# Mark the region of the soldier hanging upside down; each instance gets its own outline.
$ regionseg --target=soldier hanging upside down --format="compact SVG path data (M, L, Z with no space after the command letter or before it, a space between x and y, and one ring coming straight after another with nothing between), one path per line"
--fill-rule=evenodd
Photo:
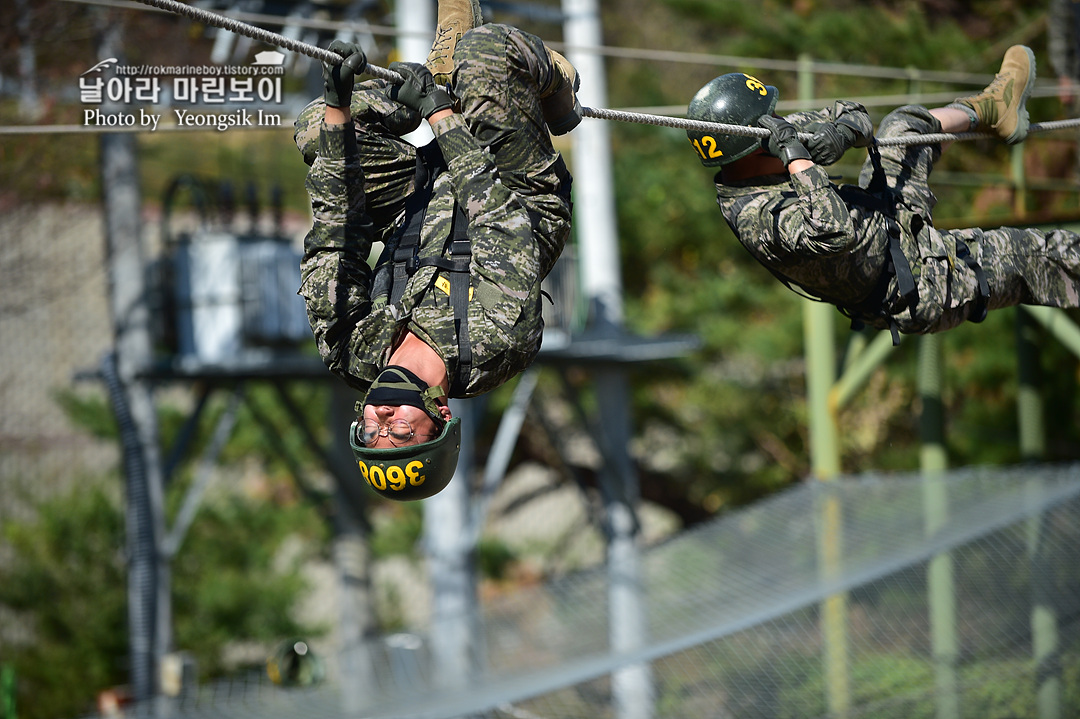
M461 431L447 404L448 397L471 397L495 389L528 367L540 348L543 327L540 284L562 252L571 228L570 176L549 135L570 132L581 120L575 68L534 36L503 24L483 24L477 0L440 0L437 36L427 63L391 63L404 82L369 80L354 87L353 76L363 71L367 60L358 46L334 40L329 49L343 56L341 65L324 64L325 97L310 104L296 121L296 143L311 167L307 182L315 221L305 240L301 289L319 351L331 371L365 394L349 438L363 475L377 492L393 499L421 499L439 491L452 479ZM420 149L401 138L427 120L436 139ZM374 270L366 261L376 240L385 244Z
M720 166L714 180L720 209L739 241L761 263L789 287L835 305L855 321L897 333L932 333L955 327L966 320L981 322L988 310L1024 304L1064 307L1080 307L1080 237L1072 232L1014 228L938 230L931 219L936 198L928 185L929 176L942 151L942 143L874 146L872 123L863 106L841 100L821 112L799 112L782 119L773 114L779 92L747 75L734 73L716 78L701 89L689 103L688 116L694 120L768 128L770 135L763 139L688 130L688 136L705 167ZM1036 74L1034 54L1025 46L1014 46L1007 51L998 75L982 92L935 110L909 104L884 117L878 130L878 139L990 129L1009 145L1023 141L1030 125L1026 105ZM824 167L837 161L849 147L870 147L857 185L833 185ZM804 143L798 137L799 131L813 135Z

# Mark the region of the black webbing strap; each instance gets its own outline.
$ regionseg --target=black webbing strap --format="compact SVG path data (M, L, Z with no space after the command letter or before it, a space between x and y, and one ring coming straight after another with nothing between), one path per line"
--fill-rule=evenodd
M390 298L391 303L396 303L401 299L409 277L418 269L417 255L418 251L418 243L406 241L414 238L418 238L426 207L419 210L409 217L405 225L407 232L402 236L402 240L392 254L393 264L393 273Z
M973 308L967 319L974 323L981 323L987 317L990 291L987 279L983 270L971 253L967 244L960 239L956 238L956 246L957 258L961 260L972 270L976 277L978 286L978 295Z
M433 266L447 273L450 285L450 301L454 314L454 321L458 347L458 362L455 374L451 379L450 396L462 396L467 387L471 371L472 360L471 341L468 329L468 302L470 298L471 282L470 266L471 262L471 245L468 235L468 216L460 205L455 204L450 236L448 240L449 258L444 257L424 258L417 265L421 267Z
M901 246L901 228L896 219L896 209L899 199L895 192L888 187L876 139L867 148L874 171L867 189L852 185L845 185L838 188L839 193L846 203L865 207L880 212L883 216L887 238L888 259L884 268L876 290L858 307L841 307L842 312L853 318L853 328L862 314L881 318L889 325L894 347L900 343L899 331L892 314L886 311L884 305L889 280L894 276L897 281L897 290L902 301L898 310L914 309L918 299L917 285L909 262Z
M891 271L897 279L898 291L903 302L901 309L913 309L917 301L917 286L909 263L901 248L901 229L896 219L896 207L900 198L888 187L876 139L867 148L873 167L873 173L868 189L871 194L881 198L883 214L887 232ZM895 327L891 327L893 333L894 345L900 343Z
M451 260L456 266L449 277L451 287L450 298L454 312L455 324L458 340L458 361L457 370L451 384L451 391L458 396L463 396L468 384L471 371L472 360L471 343L468 328L468 304L471 285L469 267L471 260L471 246L467 235L468 219L463 209L457 206L454 216L454 227L451 237Z
M913 308L917 301L917 286L909 262L903 253L900 241L901 231L899 224L893 216L885 216L885 222L889 239L888 246L892 271L897 279L899 294L904 301L902 308Z
M426 146L418 149L416 159L416 175L414 192L405 202L405 220L391 241L395 248L391 257L392 263L392 274L389 299L392 304L400 301L405 289L408 279L418 268L417 260L419 249L421 233L428 205L432 195L435 179L441 168L441 155L436 159Z
M470 291L471 246L468 237L468 217L463 208L455 203L451 232L443 256L420 259L419 252L421 234L437 175L447 167L436 142L432 142L417 149L416 189L406 202L404 222L391 241L395 248L391 256L392 272L389 297L391 303L400 302L409 278L421 267L435 267L448 273L450 285L450 297L458 346L458 363L456 373L451 379L450 394L461 397L468 385L472 363L472 352L467 320Z
M875 136L867 147L868 153L873 166L873 173L867 190L872 193L879 195L885 195L889 190L878 147L877 139Z

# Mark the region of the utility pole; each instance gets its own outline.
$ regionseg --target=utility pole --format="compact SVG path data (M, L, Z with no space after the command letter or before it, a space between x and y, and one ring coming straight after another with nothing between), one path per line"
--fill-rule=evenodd
M639 502L638 478L628 451L631 434L628 384L624 369L616 364L594 373L602 428L601 449L605 462L599 474L605 505L610 616L609 637L613 653L628 653L646 644L647 622L641 588L637 509ZM590 309L588 332L615 337L623 334L622 293L611 164L609 126L603 121L586 117L572 133L575 212L574 220L581 256L582 288ZM583 106L607 107L604 60L593 49L603 44L597 0L562 0L566 54L581 78L579 100ZM654 698L651 668L646 664L637 664L616 670L612 678L613 700L617 719L651 719Z
M158 430L152 386L141 375L151 366L153 349L149 309L146 299L145 272L140 221L140 197L135 136L130 133L103 133L99 144L111 312L114 328L116 395L130 421L129 440L124 443L124 460L127 493L126 520L128 542L129 624L131 655L131 680L136 702L150 700L160 694L162 664L172 640L169 568L162 550L164 520L163 481L158 443ZM107 14L100 15L99 56L122 58L121 25ZM105 113L120 112L122 107L107 102L101 107Z
M461 419L461 445L456 472L450 483L436 495L424 500L424 547L427 558L432 592L432 610L430 634L433 684L439 688L460 689L466 686L480 664L479 647L484 643L479 639L480 626L476 588L476 548L469 533L470 481L475 463L475 427L480 418L476 399L451 399L450 404L453 415Z
M455 474L449 485L436 496L424 500L424 545L432 591L432 611L430 636L433 680L437 687L460 688L466 685L480 662L474 648L480 644L477 635L479 631L478 604L476 596L475 545L469 540L468 533L471 493L469 489L474 470L474 426L480 419L476 400L452 400L450 405L454 416L461 418L462 433L460 454ZM402 60L424 63L429 53L437 19L434 0L398 0L395 21L399 32L398 47ZM417 146L432 141L433 136L426 122L405 138Z
M822 581L830 581L842 573L843 557L843 507L838 496L829 490L829 483L836 479L841 470L838 429L835 412L829 405L829 394L836 381L835 324L836 309L827 304L804 299L804 328L809 436L813 478L825 483L819 513L819 569ZM827 705L832 718L844 719L849 715L851 702L849 648L847 629L847 595L841 591L825 597L822 604L820 623L822 632ZM802 54L799 60L800 68L798 76L799 100L808 100L814 97L813 69L810 57Z
M333 439L328 451L336 486L333 525L334 532L332 550L334 564L338 574L339 611L337 632L340 642L340 685L342 689L342 710L351 713L358 712L370 695L374 674L369 644L377 632L374 616L371 580L371 556L365 507L356 503L343 489L346 482L359 482L359 474L353 460L347 437L348 428L355 417L353 410L354 394L335 384L330 402L330 420Z
M38 94L35 43L31 30L31 4L29 0L16 0L16 34L19 42L18 57L19 85L19 113L24 117L35 121L42 113Z
M944 418L943 337L938 334L929 334L919 337L918 388L922 406L919 425L921 443L920 462L923 478L924 524L927 537L933 537L948 525L949 505L948 486L944 477L948 469ZM937 719L956 719L961 716L960 694L957 667L959 659L954 562L950 552L943 552L931 557L927 569L927 598L930 616L931 646L934 667L936 713Z
M436 0L399 0L395 5L395 26L398 33L397 48L401 61L425 63L430 50L436 26ZM403 138L417 146L422 146L435 137L427 123L422 121L418 128Z

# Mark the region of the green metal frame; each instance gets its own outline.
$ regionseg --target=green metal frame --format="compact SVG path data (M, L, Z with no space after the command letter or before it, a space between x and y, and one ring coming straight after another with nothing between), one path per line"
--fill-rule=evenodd
M837 312L829 305L804 299L804 327L809 445L812 475L825 483L839 476L841 469L838 415L894 351L892 336L887 332L853 334L847 346L841 374L837 376L835 337ZM920 464L924 477L925 530L930 536L948 523L948 501L945 474L947 468L942 397L943 342L938 334L920 337L918 383L922 402ZM1037 388L1038 355L1034 329L1036 324L1080 358L1080 327L1058 308L1022 306L1017 309L1017 335L1019 378L1018 409L1021 453L1026 461L1037 461L1045 455L1045 442L1041 400ZM928 567L928 591L938 719L958 719L961 715L957 669L959 652L952 557L946 553L932 558ZM831 718L841 719L849 713L851 697L846 594L827 596L821 610L826 699ZM1037 670L1037 716L1041 719L1061 719L1061 671L1053 671L1059 650L1057 616L1041 584L1037 583L1032 617L1033 653ZM818 512L818 554L823 582L840 572L843 556L843 508L836 496L826 492ZM1021 218L1026 215L1026 181L1021 143L1011 152L1010 183L1014 188L1014 212ZM798 80L800 101L813 100L813 77L810 59L803 55ZM1029 547L1035 561L1040 561L1042 517L1031 520Z

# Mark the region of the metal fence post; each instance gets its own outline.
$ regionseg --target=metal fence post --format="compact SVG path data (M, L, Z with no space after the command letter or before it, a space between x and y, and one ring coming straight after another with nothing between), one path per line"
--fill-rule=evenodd
M836 379L835 309L824 303L804 299L804 330L807 388L808 423L812 472L817 479L826 481L834 479L840 472L838 429L835 416L829 406L830 391ZM830 716L846 717L850 706L850 691L846 594L838 593L825 598L822 608L822 631L824 647L825 689ZM819 558L822 579L826 581L839 574L842 562L842 508L838 497L827 494L821 506L819 546ZM798 76L799 100L808 101L814 97L812 60L802 54Z
M1037 718L1042 719L1059 719L1062 715L1062 683L1059 652L1057 611L1053 603L1052 579L1049 575L1053 565L1045 560L1047 548L1044 541L1045 519L1041 513L1031 518L1029 526L1029 555L1032 566L1032 602L1031 619L1033 660L1035 667ZM1040 363L1038 341L1038 328L1025 307L1018 307L1016 311L1016 333L1018 364L1018 421L1020 452L1022 460L1026 462L1042 461L1047 453L1042 399L1039 390ZM1042 490L1039 479L1028 479L1028 489L1036 495Z
M919 338L918 387L922 405L920 419L920 463L922 471L925 525L926 535L931 536L942 529L948 521L948 498L944 475L947 465L944 435L942 336L931 334ZM936 716L940 719L957 719L960 715L957 670L958 648L953 557L946 551L931 558L927 570L927 585L931 632L931 642L936 690Z

